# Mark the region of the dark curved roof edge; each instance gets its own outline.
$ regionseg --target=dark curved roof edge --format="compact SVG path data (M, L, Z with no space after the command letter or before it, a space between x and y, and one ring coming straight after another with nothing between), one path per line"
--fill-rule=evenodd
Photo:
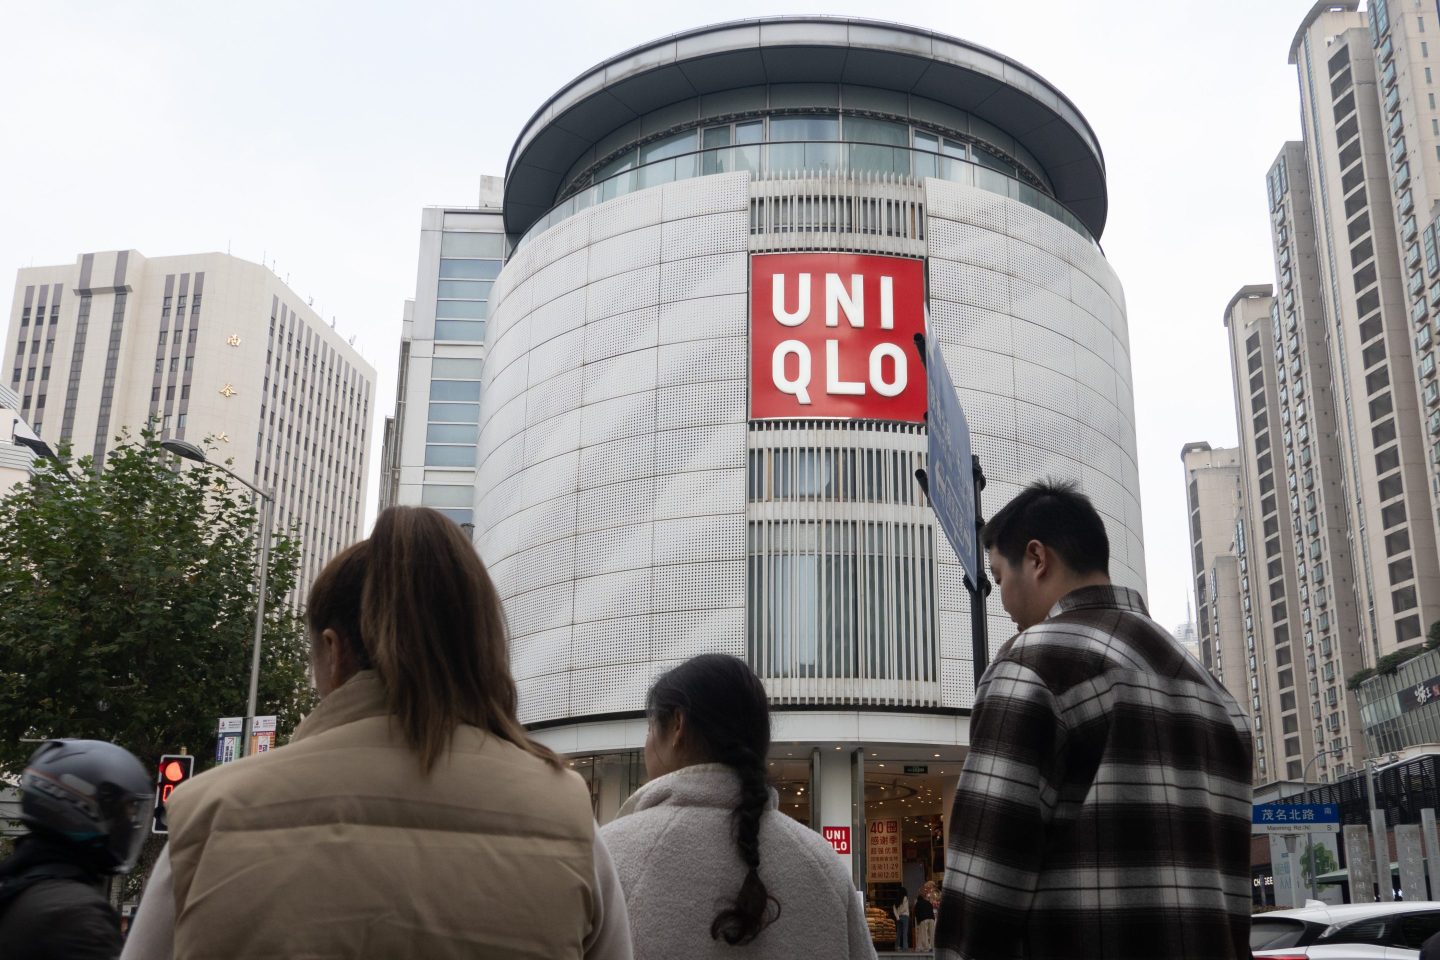
M1006 56L964 40L907 25L855 18L812 16L780 16L730 21L681 32L637 46L590 68L549 98L528 120L512 149L507 165L505 214L508 231L523 232L553 204L562 177L588 148L643 113L703 94L768 83L852 83L922 96L972 114L1013 136L1047 170L1059 200L1074 212L1098 240L1109 208L1103 155L1094 131L1070 99L1038 74ZM808 48L813 52L808 61L792 52ZM707 36L721 42L706 46Z

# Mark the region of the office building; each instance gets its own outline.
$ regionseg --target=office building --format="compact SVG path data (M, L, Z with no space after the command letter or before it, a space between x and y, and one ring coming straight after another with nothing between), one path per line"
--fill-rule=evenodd
M123 429L135 436L147 421L154 421L162 435L209 445L211 456L275 494L275 529L294 532L303 547L297 601L327 558L362 535L374 371L342 337L268 268L219 253L147 258L133 250L84 253L71 264L20 269L10 315L5 355L12 357L10 383L20 396L20 412L48 444L102 461Z
M480 396L480 373L484 357L485 324L491 287L502 266L506 250L505 230L500 211L503 183L499 178L482 176L480 202L476 207L427 208L422 212L416 297L405 304L394 415L385 419L382 453L380 508L398 504L431 506L463 525L472 525L475 477L475 448Z

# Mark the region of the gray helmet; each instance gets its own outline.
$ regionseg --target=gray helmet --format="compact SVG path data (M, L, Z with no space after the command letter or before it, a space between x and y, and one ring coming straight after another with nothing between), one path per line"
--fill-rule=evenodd
M93 740L54 740L44 743L31 757L20 779L21 821L33 829L67 842L91 854L102 868L114 873L128 873L134 866L146 836L144 822L152 804L153 785L143 764L127 750L112 743Z

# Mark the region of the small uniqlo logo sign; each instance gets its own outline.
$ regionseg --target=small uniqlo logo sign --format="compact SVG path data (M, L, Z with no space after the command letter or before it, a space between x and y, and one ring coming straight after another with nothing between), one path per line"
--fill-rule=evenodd
M832 846L837 854L849 854L851 850L851 828L847 826L824 826L823 831L823 836Z
M921 260L873 255L808 253L759 255L751 257L751 418L756 419L782 418L854 418L923 421L926 408L926 380L913 337L924 330L924 278Z

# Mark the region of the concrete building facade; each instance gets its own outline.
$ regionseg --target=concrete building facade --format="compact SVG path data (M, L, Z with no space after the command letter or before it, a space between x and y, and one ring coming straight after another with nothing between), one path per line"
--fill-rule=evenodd
M1302 118L1317 243L1320 288L1331 344L1332 368L1342 392L1336 398L1343 449L1341 460L1360 610L1359 627L1368 662L1420 638L1440 611L1440 573L1427 472L1425 435L1415 383L1415 353L1400 243L1411 241L1395 225L1389 174L1391 148L1382 90L1394 65L1378 66L1367 21L1355 3L1317 5L1301 24L1290 54L1299 72ZM1362 743L1357 719L1346 715L1339 722L1326 718L1327 736L1348 729L1353 746Z
M1259 783L1280 777L1277 768L1287 764L1285 736L1299 736L1299 720L1293 714L1281 724L1278 691L1288 692L1294 700L1296 647L1291 623L1296 617L1293 600L1296 595L1296 558L1290 553L1288 519L1281 511L1286 491L1286 469L1278 443L1282 430L1290 428L1288 409L1281 409L1274 334L1275 301L1272 287L1259 285L1241 288L1227 306L1224 317L1230 340L1233 381L1245 385L1237 411L1242 504L1236 523L1235 551L1244 645L1240 663L1222 662L1223 679L1232 688L1242 672L1244 695L1240 702L1248 706L1257 739L1255 766ZM1303 754L1303 745L1290 743L1294 756Z
M1436 372L1436 319L1440 314L1440 281L1431 289L1430 282L1440 274L1436 217L1440 210L1440 108L1437 104L1437 76L1440 72L1440 47L1432 55L1431 44L1440 45L1440 10L1376 0L1366 7L1377 77L1375 90L1385 127L1386 165L1389 175L1389 194L1408 312L1413 349L1413 375L1407 378L1414 386L1426 456L1414 472L1425 477L1432 505L1423 522L1440 524L1440 381ZM1435 613L1422 605L1422 628L1428 628ZM1421 588L1422 601L1433 595L1434 587Z
M746 658L767 684L776 716L772 771L785 813L864 838L867 823L894 818L905 838L906 862L893 878L857 849L844 855L869 891L934 875L974 695L969 606L958 562L912 474L926 463L922 376L905 328L925 315L954 375L989 482L984 501L991 511L1039 477L1074 477L1101 510L1111 537L1114 580L1144 590L1128 335L1121 286L1097 244L1106 215L1104 161L1091 128L1063 95L1020 64L963 41L893 24L807 17L748 21L692 31L624 53L586 73L546 102L519 136L508 167L502 216L513 247L490 292L480 401L474 509L477 543L508 609L521 718L589 777L602 821L639 781L645 690L656 675L693 654L715 650ZM992 650L1014 632L993 595L986 612Z
M35 452L30 446L16 442L16 432L30 430L20 413L21 401L19 395L11 388L0 385L0 497L16 486L28 480L32 473Z
M1243 470L1239 448L1213 448L1206 442L1186 444L1181 453L1187 490L1193 587L1196 605L1195 628L1198 658L1253 718L1262 717L1255 734L1254 764L1257 782L1264 782L1269 772L1269 760L1265 748L1265 733L1271 725L1254 702L1255 691L1250 688L1255 631L1245 629L1246 609L1252 605L1247 596L1242 598L1241 541L1246 524Z
M156 421L163 436L211 444L211 455L275 494L277 530L292 530L302 543L299 596L327 558L359 537L364 508L374 371L316 312L267 268L221 253L147 258L132 250L84 253L72 264L26 268L18 273L5 349L11 360L9 381L20 397L20 412L53 449L68 443L76 453L102 461L123 429L135 434L149 419Z
M1365 665L1367 656L1349 522L1351 512L1345 496L1343 425L1344 385L1334 374L1338 364L1326 319L1314 204L1303 142L1287 142L1266 175L1277 293L1272 329L1282 422L1277 440L1277 457L1284 459L1287 493L1286 517L1296 564L1297 592L1289 598L1297 619L1293 635L1301 642L1305 668L1291 696L1276 690L1282 723L1298 708L1298 723L1311 729L1310 739L1300 738L1303 757L1287 756L1287 779L1314 772L1324 781L1356 768L1364 756L1355 701L1344 680ZM1290 771L1297 761L1303 766L1298 774Z

